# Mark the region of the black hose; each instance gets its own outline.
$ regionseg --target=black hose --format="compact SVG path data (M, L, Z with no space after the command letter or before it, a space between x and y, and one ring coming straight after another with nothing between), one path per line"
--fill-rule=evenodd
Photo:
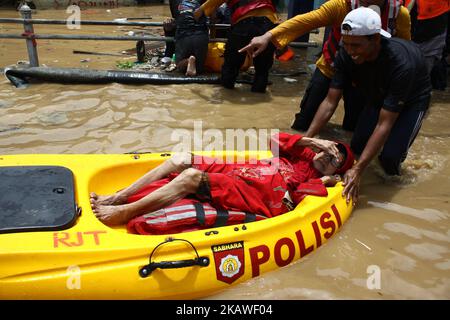
M115 70L97 70L87 69L65 68L30 67L31 68L5 69L5 75L16 87L26 82L27 77L47 82L66 83L91 84L119 83L128 84L187 84L191 83L204 84L220 84L220 76L216 75L209 75L190 77L180 75L144 72Z

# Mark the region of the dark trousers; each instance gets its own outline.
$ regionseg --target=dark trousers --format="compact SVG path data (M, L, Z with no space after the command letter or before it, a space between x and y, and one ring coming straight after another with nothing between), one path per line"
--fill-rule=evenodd
M222 67L222 85L227 88L232 89L239 74L239 70L245 61L246 53L239 53L238 51L249 43L253 37L260 36L275 26L267 17L251 17L240 21L231 27L224 54L224 63ZM268 81L269 71L273 64L273 57L275 48L271 42L265 50L252 60L255 68L255 74L251 90L254 92L265 92Z
M331 78L326 77L317 67L306 89L300 105L300 112L295 115L295 119L291 127L296 130L307 131L322 101L326 98L330 86ZM343 129L348 131L352 131L354 130L363 106L365 105L365 101L364 97L349 81L345 86L343 90L344 106L345 113L342 125Z
M175 42L165 42L165 48L164 57L168 57L172 58L172 57L175 52ZM167 37L174 37L176 32L176 27L175 22L173 28L168 30L164 29L164 36Z
M289 0L288 5L288 19L289 19L297 15L309 12L313 10L314 8L314 1L307 1ZM308 42L309 40L309 33L307 33L303 35L294 40L300 42Z
M400 165L406 158L408 151L415 139L421 127L426 111L411 110L405 108L400 114L395 123L387 139L379 156L380 162L385 172L390 175L400 175ZM351 148L355 153L360 155L363 151L378 122L379 110L372 107L365 107L362 111L351 141ZM428 107L430 102L429 98L423 100L423 105Z

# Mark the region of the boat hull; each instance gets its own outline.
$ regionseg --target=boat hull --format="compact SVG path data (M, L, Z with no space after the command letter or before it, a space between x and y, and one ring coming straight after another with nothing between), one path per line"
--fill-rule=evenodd
M89 193L109 194L127 186L150 169L167 159L170 154L142 154L138 155L13 155L0 156L0 166L60 166L70 169L74 174L75 201L81 209L81 214L74 225L62 230L4 233L0 235L0 299L188 299L204 297L272 270L288 265L318 248L336 233L350 216L353 207L341 197L342 185L328 189L328 198L307 196L295 210L280 216L256 222L169 235L155 235L149 236L128 234L123 227L111 228L100 222L92 212L89 201ZM144 277L141 270L151 262L173 262L194 259L199 257L208 262L206 266L193 266L171 269L156 269ZM255 156L263 158L269 154L245 153L246 157Z

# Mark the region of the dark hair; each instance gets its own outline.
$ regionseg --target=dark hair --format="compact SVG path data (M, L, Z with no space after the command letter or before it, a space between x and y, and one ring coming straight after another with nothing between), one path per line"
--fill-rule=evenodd
M343 164L344 164L347 157L347 150L345 146L343 144L339 143L338 142L337 147L339 151L343 156L343 159L340 166L341 168Z
M347 23L343 23L341 27L342 30L347 31L351 31L352 29L351 25ZM373 34L371 35L365 35L366 38L370 41L371 41L375 38L377 34Z

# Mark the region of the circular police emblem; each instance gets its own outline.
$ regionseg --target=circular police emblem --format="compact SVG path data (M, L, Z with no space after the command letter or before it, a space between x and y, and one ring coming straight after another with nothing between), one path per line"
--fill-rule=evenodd
M239 271L241 267L241 263L239 259L236 255L231 255L229 254L221 259L220 265L219 269L224 277L226 277L230 278L237 274Z

